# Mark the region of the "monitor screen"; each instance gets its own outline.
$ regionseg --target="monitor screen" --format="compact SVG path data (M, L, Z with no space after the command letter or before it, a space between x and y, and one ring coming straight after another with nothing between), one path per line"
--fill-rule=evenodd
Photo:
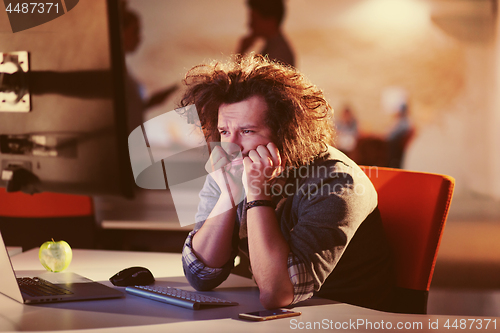
M20 191L34 193L43 191L92 195L111 195L131 197L133 192L133 180L127 146L128 131L125 96L124 56L122 51L118 0L66 1L55 1L48 14L48 6L28 7L25 14L22 2L16 12L16 6L20 1L6 1L5 19L0 19L0 168L1 176L0 185L10 191Z

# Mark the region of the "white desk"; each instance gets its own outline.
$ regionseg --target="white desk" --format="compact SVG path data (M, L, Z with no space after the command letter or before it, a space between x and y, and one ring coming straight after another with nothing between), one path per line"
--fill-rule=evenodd
M240 306L211 308L194 311L129 295L122 299L35 305L23 305L0 294L0 331L49 331L82 330L114 332L200 332L252 332L315 331L306 326L316 324L319 331L329 331L324 327L332 325L332 332L335 328L335 324L344 326L359 323L356 331L371 331L365 322L371 322L373 330L378 332L390 322L394 329L398 323L411 326L421 324L422 330L417 325L413 331L428 331L429 322L438 322L440 330L450 332L442 326L450 318L450 326L455 319L477 319L472 317L407 315L385 313L322 299L310 299L294 309L302 312L302 316L263 322L248 322L237 319L238 313L263 309L258 300L258 290L252 281L232 274L229 279L210 294L239 302ZM131 266L144 266L149 268L156 278L158 284L175 286L185 289L192 290L184 278L179 254L78 250L74 250L73 261L68 270L78 273L111 286L107 278L122 269ZM12 257L15 270L32 270L41 268L37 254L37 248ZM491 322L487 330L483 329L478 331L499 331L500 317L496 321L496 330ZM321 330L319 325L325 325Z
M12 257L18 254L22 253L22 247L9 247L11 246L7 247L7 251L9 256Z

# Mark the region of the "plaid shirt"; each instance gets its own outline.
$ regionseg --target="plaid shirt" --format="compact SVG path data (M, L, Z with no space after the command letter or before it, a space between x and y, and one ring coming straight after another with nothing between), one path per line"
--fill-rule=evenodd
M294 287L294 297L291 305L308 299L313 296L314 288L314 283L311 275L307 272L305 264L300 261L291 251L288 256L288 273L291 281ZM198 259L192 250L192 238L197 231L193 231L189 233L185 243L182 254L186 262L191 273L204 280L209 280L218 276L222 272L223 268L212 268L204 265L202 261Z

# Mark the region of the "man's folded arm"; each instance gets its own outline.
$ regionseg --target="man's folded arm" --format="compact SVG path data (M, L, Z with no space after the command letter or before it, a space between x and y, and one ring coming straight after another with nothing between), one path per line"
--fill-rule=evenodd
M200 260L196 256L192 251L191 242L192 237L196 231L192 231L188 236L185 243L182 254L182 259L185 275L192 286L198 290L210 290L216 287L226 280L230 273L233 266L232 261L223 267L219 268L212 268L207 266ZM292 252L288 257L288 270L289 276L294 288L294 297L291 305L308 299L312 297L314 292L314 284L312 276L307 270L305 264L300 261Z
M306 270L306 265L299 260L294 254L290 252L288 259L288 273L294 289L294 295L293 300L291 304L295 304L302 301L306 300L312 297L314 292L314 282L312 277L310 273Z
M206 266L194 253L192 247L192 238L197 230L193 230L188 236L183 247L182 258L183 267L185 275L191 285L197 290L201 291L214 289L227 279L233 267L233 263L234 259L229 260L225 265L219 268L214 268Z

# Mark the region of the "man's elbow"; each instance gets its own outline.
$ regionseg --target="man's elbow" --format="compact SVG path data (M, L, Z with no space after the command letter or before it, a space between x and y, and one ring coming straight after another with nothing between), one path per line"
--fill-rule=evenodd
M260 301L263 306L267 309L274 309L278 308L285 307L291 304L293 300L293 288L292 291L287 291L275 292L271 291L267 292L260 291Z

